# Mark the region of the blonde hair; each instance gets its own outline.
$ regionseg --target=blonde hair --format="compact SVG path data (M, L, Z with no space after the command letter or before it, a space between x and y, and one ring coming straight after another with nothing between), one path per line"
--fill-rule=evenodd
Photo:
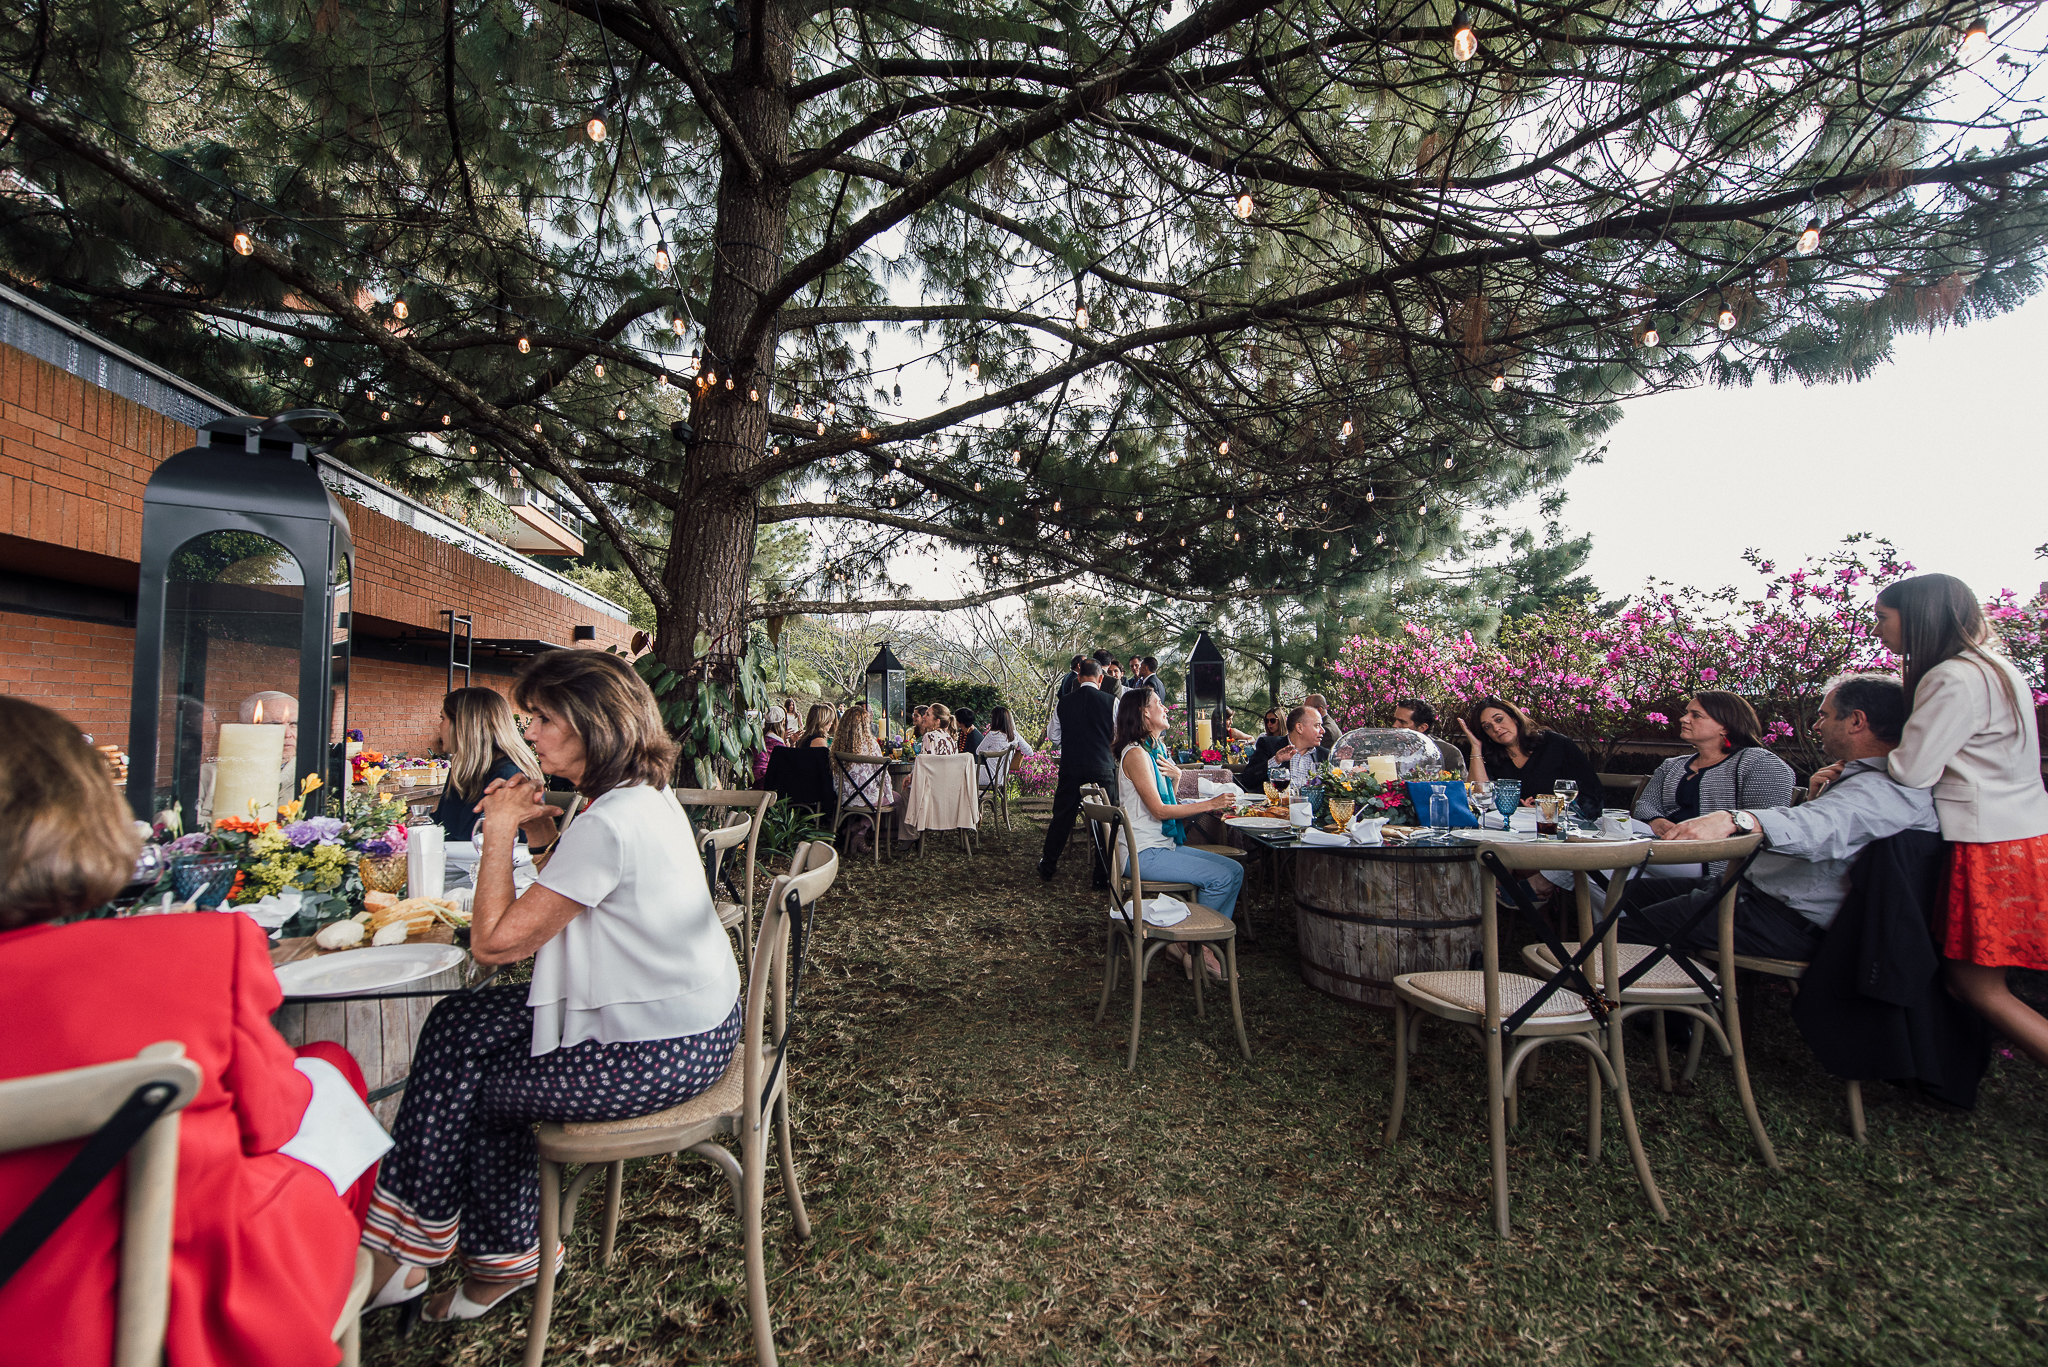
M141 840L100 756L69 721L48 708L0 694L0 929L11 929L90 909L109 900L128 883L134 871Z
M957 744L959 737L959 730L957 722L950 708L941 703L933 703L930 708L926 733L935 730L942 731Z
M832 749L843 754L879 754L879 746L870 723L870 709L864 704L856 704L845 711L840 717Z
M510 759L522 774L537 785L545 786L540 766L519 731L510 703L500 693L485 687L471 687L454 691L445 696L441 714L451 723L453 744L449 783L456 793L465 797L480 795L500 759Z
M829 704L819 703L811 706L807 713L805 725L797 744L807 746L812 739L831 736L838 716Z

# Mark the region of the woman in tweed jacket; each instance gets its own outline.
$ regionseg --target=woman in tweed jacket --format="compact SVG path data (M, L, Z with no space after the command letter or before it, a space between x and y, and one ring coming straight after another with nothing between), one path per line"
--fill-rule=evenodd
M1794 772L1784 761L1760 747L1760 721L1749 703L1733 693L1704 690L1689 701L1679 723L1679 738L1694 746L1695 754L1665 760L1648 781L1635 808L1634 817L1648 823L1656 836L1663 839L1672 827L1705 812L1783 806L1791 803L1795 782Z

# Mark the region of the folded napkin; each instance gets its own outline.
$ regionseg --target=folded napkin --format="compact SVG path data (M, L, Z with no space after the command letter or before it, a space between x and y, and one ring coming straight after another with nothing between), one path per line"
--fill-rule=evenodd
M1188 918L1191 913L1188 905L1173 897L1161 894L1145 900L1143 914L1146 924L1164 928L1176 925ZM1110 913L1111 920L1126 920L1129 913L1129 902L1124 907Z
M1334 847L1349 846L1354 843L1349 834L1330 833L1311 827L1302 831L1299 836L1300 843L1313 846L1330 846Z
M1508 830L1507 820L1496 811L1488 811L1481 816L1481 825L1483 829L1499 831Z
M288 889L280 893L267 895L256 902L243 904L234 909L248 915L266 930L277 930L301 910L303 893L297 889Z
M1361 816L1353 819L1348 828L1349 837L1353 843L1364 846L1378 846L1384 844L1383 829L1388 823L1388 818L1369 818Z
M1518 808L1511 816L1509 830L1526 833L1536 833L1538 828L1539 814L1534 808Z
M391 1138L336 1067L322 1058L299 1058L294 1066L312 1082L312 1096L296 1133L278 1151L322 1171L339 1195L345 1193L363 1172L394 1146Z
M1220 783L1203 776L1197 776L1196 781L1198 799L1210 799L1220 795L1227 795L1237 799L1245 796L1244 790L1232 783Z

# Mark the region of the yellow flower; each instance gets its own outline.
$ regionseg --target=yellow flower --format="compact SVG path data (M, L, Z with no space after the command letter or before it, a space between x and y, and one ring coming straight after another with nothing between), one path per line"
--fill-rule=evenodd
M318 773L310 773L301 781L300 792L302 798L308 796L314 791L323 786L323 780Z
M295 799L279 805L278 816L280 821L288 823L296 821L303 807L303 800Z

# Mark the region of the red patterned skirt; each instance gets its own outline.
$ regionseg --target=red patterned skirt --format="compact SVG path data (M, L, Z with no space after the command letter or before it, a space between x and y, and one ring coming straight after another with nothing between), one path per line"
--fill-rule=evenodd
M2011 966L2048 971L2048 834L2016 841L1952 844L1943 956L1985 966Z

